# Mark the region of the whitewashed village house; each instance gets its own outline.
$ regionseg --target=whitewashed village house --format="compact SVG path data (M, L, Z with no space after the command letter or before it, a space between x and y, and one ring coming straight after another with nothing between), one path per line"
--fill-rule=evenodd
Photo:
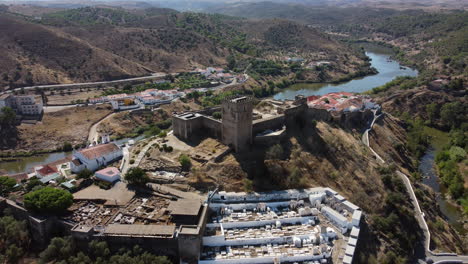
M71 168L72 172L77 173L85 169L86 168L91 171L97 171L100 167L105 166L111 162L121 158L123 155L122 151L116 144L112 143L108 143L95 146L78 151L74 153L71 163Z

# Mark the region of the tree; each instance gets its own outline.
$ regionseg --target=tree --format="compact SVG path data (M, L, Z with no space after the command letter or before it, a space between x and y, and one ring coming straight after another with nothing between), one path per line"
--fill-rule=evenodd
M67 151L72 151L73 149L73 147L71 143L69 142L64 142L62 147L62 151L69 152Z
M236 65L236 61L234 56L232 54L228 56L227 60L228 62L227 67L229 70L233 70L234 69Z
M179 161L181 165L183 170L189 170L192 164L191 163L191 159L185 154L183 154L179 156Z
M16 114L12 108L8 107L4 107L1 109L0 118L0 124L2 128L5 126L12 126L15 124L16 118Z
M64 238L60 237L56 237L51 240L49 245L40 255L40 259L42 263L46 263L50 262L54 260L65 260L72 256L75 248L73 241L71 237L66 237Z
M459 127L462 123L467 121L467 114L468 106L465 105L459 102L454 102L452 103L447 103L442 106L440 113L441 119L445 122L450 126L455 128Z
M28 247L30 242L30 239L26 223L25 221L18 221L11 216L8 215L0 218L0 255L5 255L6 259L8 260L7 263L17 263ZM4 214L7 214L6 210Z
M89 179L93 174L93 172L86 168L84 169L77 174L77 178L80 179Z
M43 184L38 178L34 176L35 177L30 178L25 187L28 192L32 191L36 186L42 186Z
M125 175L125 179L131 184L140 185L145 185L148 181L149 183L149 178L144 170L138 167L133 167L132 169L131 167Z
M39 213L52 214L59 214L63 212L70 206L73 204L73 197L71 193L67 191L50 187L46 187L29 193L24 196L24 201L25 207L29 210Z
M13 188L16 184L15 178L14 180L13 178L6 176L0 176L0 195L4 196L5 195L12 191Z
M426 105L426 111L428 115L429 120L431 123L432 124L437 116L438 116L438 112L439 108L438 109L438 105L439 104L433 103Z

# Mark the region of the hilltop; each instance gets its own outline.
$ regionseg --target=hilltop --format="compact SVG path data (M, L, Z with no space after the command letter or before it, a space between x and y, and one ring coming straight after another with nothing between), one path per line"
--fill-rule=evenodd
M2 13L0 22L4 25L5 34L0 37L1 51L4 57L0 65L0 69L3 73L0 79L0 87L14 87L26 85L106 80L147 75L153 72L174 72L191 70L201 65L206 66L226 65L230 55L242 60L249 58L264 58L270 56L282 56L287 53L308 54L323 52L333 57L342 58L349 56L354 62L363 63L355 51L336 41L314 29L293 22L280 20L268 21L254 21L228 16L191 13L182 13L169 9L150 8L130 11L119 8L97 7L82 8L43 13L40 19L7 12ZM345 71L356 71L352 67L344 63L336 68ZM286 35L288 42L281 41Z

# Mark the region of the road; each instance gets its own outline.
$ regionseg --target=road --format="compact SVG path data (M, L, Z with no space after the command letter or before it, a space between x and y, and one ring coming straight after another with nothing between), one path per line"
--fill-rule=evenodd
M99 133L97 132L97 128L101 123L102 122L110 118L116 114L116 112L113 112L102 119L98 122L93 125L90 129L88 136L88 142L91 144L97 143L99 140Z
M2 92L0 94L7 93L12 93L13 91L28 90L39 88L39 89L52 88L70 88L84 86L89 86L106 85L120 83L124 82L137 81L147 80L157 78L165 77L169 74L161 73L154 73L153 75L147 76L131 78L117 80L109 81L92 82L80 83L65 84L45 85L40 85L24 87L17 88Z
M430 238L431 234L418 201L411 183L407 175L398 170L397 169L396 173L402 180L406 188L409 195L414 208L415 208L415 216L417 220L420 227L424 234L424 241L423 241L425 252L425 260L419 260L419 263L440 263L438 264L447 263L468 263L468 256L460 255L453 253L435 253L430 250ZM362 141L371 151L376 157L376 158L380 163L384 164L385 162L370 146L369 136L368 135L376 121L379 118L384 114L376 115L376 111L373 111L374 117L368 129L364 133L362 137Z

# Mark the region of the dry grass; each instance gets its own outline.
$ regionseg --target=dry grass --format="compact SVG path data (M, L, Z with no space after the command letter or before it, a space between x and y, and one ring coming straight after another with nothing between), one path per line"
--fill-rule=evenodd
M54 91L54 94L51 94L51 92L46 93L48 102L48 104L52 105L55 104L70 104L74 101L80 100L85 101L88 99L97 97L101 96L102 92L101 90L93 89L82 89L80 92L80 89L72 89L68 90L67 88L67 90L59 91Z
M33 150L54 149L63 145L64 142L69 142L73 144L78 144L86 142L89 130L92 125L99 120L112 112L108 107L89 106L87 107L75 107L51 113L45 113L41 123L40 122L35 125L29 125L23 124L18 127L19 137L18 144L15 150L24 150L28 151Z

